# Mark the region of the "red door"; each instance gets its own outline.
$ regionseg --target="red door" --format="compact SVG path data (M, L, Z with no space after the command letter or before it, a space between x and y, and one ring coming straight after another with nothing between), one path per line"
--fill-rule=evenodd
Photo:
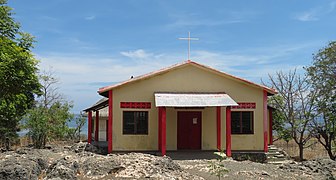
M177 148L180 149L201 149L201 120L202 114L201 112L193 111L181 111L183 112L178 112L177 125Z

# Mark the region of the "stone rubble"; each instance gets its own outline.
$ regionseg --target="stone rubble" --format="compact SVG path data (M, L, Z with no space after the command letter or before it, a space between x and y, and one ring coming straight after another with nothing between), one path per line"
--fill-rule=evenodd
M163 157L139 153L117 154L103 155L97 154L100 150L91 145L84 143L77 143L72 146L60 147L51 147L47 149L20 148L15 151L11 151L0 153L0 180L5 179L11 180L16 179L101 179L130 178L171 179L198 179L191 175L185 171L168 157Z
M108 179L217 179L219 178L211 174L210 163L216 163L216 160L173 160L167 156L162 157L148 154L138 153L99 155L104 153L102 150L86 143L77 143L70 146L48 146L48 149L35 149L26 147L20 148L15 151L8 151L0 153L0 180L29 179ZM243 161L239 162L231 159L222 162L229 171L223 174L222 179L326 179L331 179L336 178L336 162L329 159L318 159L309 161L299 162L290 161L279 165L256 163L249 161Z
M332 179L336 178L336 161L334 161L330 159L314 159L314 160L299 162L294 162L283 164L278 166L280 170L281 169L290 172L301 173L307 175L317 175L315 174L321 175L327 179Z
M189 178L197 179L185 171L169 157L166 156L162 157L139 153L130 153L128 154L118 155L112 154L113 159L120 163L125 169L116 174L116 177L125 178L144 178L165 179L191 179Z

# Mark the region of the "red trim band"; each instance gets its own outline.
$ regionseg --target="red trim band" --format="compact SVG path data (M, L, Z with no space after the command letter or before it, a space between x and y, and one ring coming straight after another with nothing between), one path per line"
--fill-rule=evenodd
M235 109L256 109L256 103L250 102L238 102L238 106L233 106L230 108Z
M151 103L149 102L120 102L120 108L127 108L142 109L150 109L151 107Z

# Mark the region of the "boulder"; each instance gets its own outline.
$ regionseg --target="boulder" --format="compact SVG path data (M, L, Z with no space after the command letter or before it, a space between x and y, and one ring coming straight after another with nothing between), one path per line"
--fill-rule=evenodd
M92 178L101 178L107 176L111 174L114 174L125 168L118 163L113 160L113 158L106 156L102 156L96 155L98 156L91 156L83 158L81 158L81 168L80 172L83 176L91 179Z
M68 156L65 157L60 159L55 162L51 165L49 167L46 172L47 176L45 177L48 179L77 179L77 174L79 171L79 165L77 161L73 159Z
M31 157L27 156L21 157L21 155L14 153L8 153L1 158L0 163L0 179L3 180L23 179L38 179L39 176L45 168L47 163L46 162L46 161L38 157Z
M327 179L332 179L336 178L336 173L335 175L336 169L336 161L334 161L330 159L315 159L313 160L305 161L298 163L296 162L284 164L280 165L279 168L285 170L289 172L301 172L306 174L319 176L323 177Z

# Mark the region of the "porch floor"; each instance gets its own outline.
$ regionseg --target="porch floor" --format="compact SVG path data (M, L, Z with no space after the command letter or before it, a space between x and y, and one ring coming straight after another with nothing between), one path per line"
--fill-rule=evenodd
M182 150L178 151L167 151L166 155L170 157L171 159L176 160L193 160L208 159L206 160L215 159L219 157L213 153L216 151L209 151L191 150Z

